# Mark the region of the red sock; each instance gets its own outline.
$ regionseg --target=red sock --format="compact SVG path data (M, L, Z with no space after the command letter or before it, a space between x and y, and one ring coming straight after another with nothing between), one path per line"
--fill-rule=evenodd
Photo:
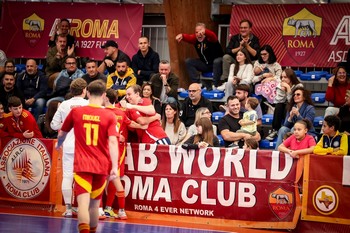
M97 228L98 227L91 227L90 229L90 233L96 233L97 231L96 232Z
M78 225L79 233L90 233L90 228L89 224L85 223L81 223Z
M107 192L106 202L106 206L112 207L116 193L116 188L114 184L112 183L114 182L109 182L107 190L108 194Z
M119 209L125 209L125 194L124 190L122 191L117 191L116 195L118 199L118 201Z

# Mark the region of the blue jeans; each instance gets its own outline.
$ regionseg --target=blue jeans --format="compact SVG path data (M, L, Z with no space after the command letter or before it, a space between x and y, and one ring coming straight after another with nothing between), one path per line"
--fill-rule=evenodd
M187 58L185 61L187 71L193 83L200 83L200 79L199 72L204 72L204 73L213 71L213 67L212 65L208 65L199 59L195 58Z
M37 98L32 106L27 106L29 110L33 115L36 120L38 120L39 115L43 114L44 112L45 105L46 101L44 98L38 98L38 100Z
M286 133L291 131L292 129L289 128L285 126L283 126L279 129L278 133L278 137L277 138L275 150L278 150L278 146L283 142L283 138Z

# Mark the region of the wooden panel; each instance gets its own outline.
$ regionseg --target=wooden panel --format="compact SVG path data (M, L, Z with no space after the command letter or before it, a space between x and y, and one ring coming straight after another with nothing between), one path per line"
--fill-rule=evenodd
M144 13L147 14L163 14L164 12L163 5L161 4L145 4L144 7Z

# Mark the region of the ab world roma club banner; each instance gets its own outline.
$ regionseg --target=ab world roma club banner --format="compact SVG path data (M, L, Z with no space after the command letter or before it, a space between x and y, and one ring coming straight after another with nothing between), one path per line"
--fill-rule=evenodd
M291 5L287 4L277 5L234 5L232 8L230 27L231 36L239 33L239 22L243 19L248 19L253 22L252 32L260 39L260 45L268 44L272 46L277 57L278 62L283 66L306 67L334 67L340 62L346 60L350 44L350 4L305 4Z
M302 212L302 219L305 220L343 224L350 225L350 156L319 156L311 155L310 157L306 157L304 175L305 181L303 186L304 194Z
M143 5L139 4L104 4L82 3L43 3L19 2L5 1L3 4L3 11L0 34L0 48L5 51L7 57L22 58L45 58L48 48L48 43L50 36L56 32L56 26L61 18L67 18L71 23L70 34L76 38L76 55L82 57L87 57L98 60L102 60L104 56L103 49L100 47L108 40L113 40L117 41L119 48L131 56L137 52L138 39L141 33L143 14Z
M295 227L300 213L300 203L298 190L294 184L296 177L296 164L290 156L276 151L247 151L228 148L212 148L197 150L185 150L180 147L172 146L141 144L133 144L127 146L127 154L125 167L126 173L123 179L125 183L126 201L126 209L151 214L173 215L172 220L179 216L197 217L192 219L205 218L206 223L218 218L241 226L291 229Z

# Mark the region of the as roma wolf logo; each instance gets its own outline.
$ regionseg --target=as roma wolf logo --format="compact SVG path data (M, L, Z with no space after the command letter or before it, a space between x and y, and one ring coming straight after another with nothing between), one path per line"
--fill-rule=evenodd
M277 217L279 220L286 218L292 211L294 204L293 194L290 192L286 191L280 187L269 194L269 204L270 208L272 211Z
M22 27L23 29L24 36L27 42L29 43L30 47L34 47L38 44L41 39L43 35L44 27L44 20L34 13L35 14L33 14L27 18L23 19Z

